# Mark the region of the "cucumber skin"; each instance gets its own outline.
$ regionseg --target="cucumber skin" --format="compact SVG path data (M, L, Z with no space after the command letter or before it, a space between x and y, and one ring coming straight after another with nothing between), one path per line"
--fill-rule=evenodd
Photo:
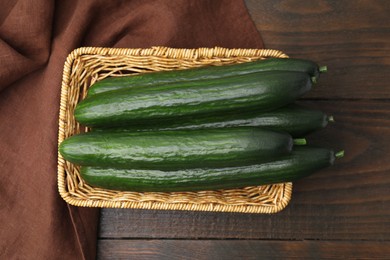
M153 122L151 124L141 125L134 125L121 128L115 128L111 129L99 128L92 129L92 131L115 131L119 132L136 131L145 131L172 130L226 128L246 126L255 127L260 127L276 131L287 132L293 137L303 137L315 131L326 127L328 123L328 117L326 114L319 110L310 109L296 104L291 104L276 110L265 112L253 111L249 111L233 113L229 113L197 119L192 118L184 119L180 122L172 121L161 122L161 124L157 125Z
M294 142L289 134L256 128L244 127L240 128L200 130L188 130L122 133L114 132L92 132L71 136L60 144L59 150L64 159L77 165L82 165L104 167L146 169L170 169L206 167L217 167L244 164L271 160L272 158L290 153Z
M91 86L88 92L88 98L104 92L130 88L135 88L145 86L151 86L183 81L187 81L211 79L246 74L256 72L276 70L304 72L315 78L319 78L319 69L317 64L312 61L303 59L283 58L270 58L263 60L253 61L236 64L232 64L219 66L210 66L178 70L153 72L138 74L133 76L115 77L110 77L97 82Z
M310 147L297 147L293 149L292 153L281 158L266 163L249 165L237 167L227 167L215 169L200 168L196 169L188 169L173 171L149 170L117 169L109 168L81 167L81 176L88 184L99 187L108 189L126 191L149 192L164 192L195 191L225 189L243 188L244 187L288 182L295 181L312 174L319 170L327 167L333 165L335 159L334 152L330 149Z
M248 110L269 111L284 106L293 102L311 89L312 83L308 74L299 72L279 71L269 71L211 80L176 83L155 87L141 88L137 90L127 89L104 93L86 99L77 104L74 115L76 119L80 124L90 127L116 127L134 124L143 124L153 120L157 123L170 119L181 117L203 117L207 115L215 115L232 111Z

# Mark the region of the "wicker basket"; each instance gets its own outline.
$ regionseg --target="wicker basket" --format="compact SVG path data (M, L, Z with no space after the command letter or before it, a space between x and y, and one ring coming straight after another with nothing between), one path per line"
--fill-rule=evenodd
M65 63L61 90L60 103L58 144L71 135L88 130L79 125L75 120L73 114L76 104L85 97L90 85L97 81L110 76L123 76L146 72L189 68L207 65L218 65L243 62L271 57L288 57L280 51L261 49L233 49L219 48L179 49L163 47L155 47L147 49L131 49L86 47L74 50L68 57ZM127 192L108 190L90 186L80 177L78 167L64 160L62 156L58 153L58 186L61 197L68 203L72 205L86 207L123 208L203 211L224 212L259 213L275 213L286 207L290 200L292 189L292 183L288 183L224 190L193 192Z

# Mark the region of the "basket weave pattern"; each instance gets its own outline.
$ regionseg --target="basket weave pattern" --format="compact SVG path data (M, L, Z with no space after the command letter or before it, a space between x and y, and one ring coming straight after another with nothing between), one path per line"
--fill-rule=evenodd
M288 57L280 51L263 49L233 49L219 48L179 49L163 47L154 47L147 49L130 49L85 47L74 50L68 57L64 67L60 101L59 125L58 144L72 135L89 130L77 124L73 115L76 105L86 96L89 86L98 81L110 76L123 76L154 71L181 69L210 65L219 65L244 62L272 57ZM103 189L90 186L84 182L79 173L79 167L68 162L58 152L58 187L61 197L68 203L72 205L86 207L126 208L176 210L212 211L225 212L260 213L275 213L286 207L291 197L292 183L248 187L237 189L193 192L127 192Z

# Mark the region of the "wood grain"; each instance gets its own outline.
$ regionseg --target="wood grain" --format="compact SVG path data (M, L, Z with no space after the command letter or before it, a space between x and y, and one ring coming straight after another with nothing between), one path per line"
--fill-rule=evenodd
M390 170L390 118L388 114L390 103L385 101L307 101L301 103L309 107L320 109L335 116L335 123L307 138L310 144L329 147L336 150L344 149L347 155L332 167L294 183L293 197L289 206L280 213L272 215L168 211L159 211L112 209L102 209L100 238L195 238L284 239L295 239L390 240Z
M247 7L262 37L267 48L278 49L286 53L291 57L308 58L328 66L329 72L321 78L321 83L327 88L317 88L306 97L313 98L330 98L344 99L359 98L367 99L390 98L390 86L387 81L387 76L390 69L390 4L388 0L361 1L340 1L280 0L271 1L261 0L246 0Z
M207 259L293 259L387 259L390 254L390 242L371 242L363 241L351 242L329 241L263 241L221 240L118 240L100 240L98 246L98 251L99 259L167 259L171 260L178 259L194 259L198 260Z

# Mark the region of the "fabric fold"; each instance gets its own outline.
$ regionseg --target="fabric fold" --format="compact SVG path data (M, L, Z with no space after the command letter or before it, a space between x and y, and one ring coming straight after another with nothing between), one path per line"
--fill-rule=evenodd
M25 1L8 1L2 4L2 9L0 12L0 19L1 23L0 28L0 56L2 67L0 71L0 91L18 79L43 67L49 58L52 27L54 5L54 1L46 1L44 6L37 4L33 1Z

